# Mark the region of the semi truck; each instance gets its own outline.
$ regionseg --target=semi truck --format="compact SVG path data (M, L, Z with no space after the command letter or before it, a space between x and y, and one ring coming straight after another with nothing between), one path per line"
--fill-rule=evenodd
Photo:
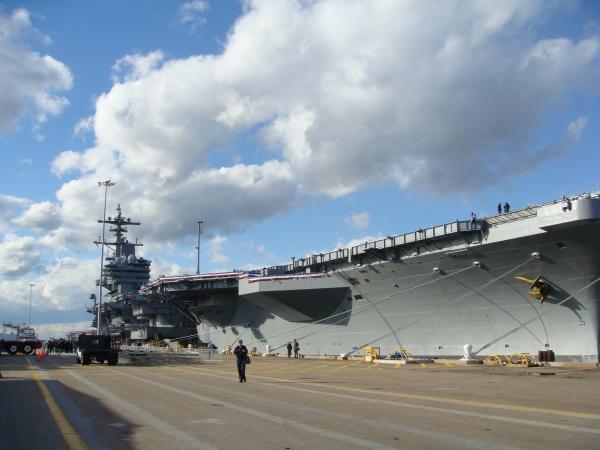
M37 349L42 348L42 343L37 337L33 328L28 325L13 324L12 322L3 322L3 329L0 335L0 352L5 352L13 355L20 353L27 355L31 354Z

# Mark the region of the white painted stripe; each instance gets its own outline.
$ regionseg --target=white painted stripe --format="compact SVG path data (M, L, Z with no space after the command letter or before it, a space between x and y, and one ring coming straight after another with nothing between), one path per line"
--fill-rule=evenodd
M167 423L145 410L129 402L114 394L107 389L79 375L63 366L62 368L70 375L79 381L97 392L106 399L149 424L159 431L176 439L185 445L188 449L211 450L215 450L219 448L206 442L201 441L196 437L191 435ZM117 371L118 375L123 374Z
M230 409L283 425L289 426L318 435L357 446L364 447L371 449L378 449L397 450L399 447L389 447L377 442L365 440L342 433L314 426L278 416L248 408L232 403L180 389L162 383L151 381L141 377L128 374L123 371L117 371L113 369L106 369L122 377L126 377L170 391L188 398L194 398L201 401L209 403L220 403L226 408Z
M509 416L494 415L444 408L421 405L417 405L413 403L372 398L357 396L326 391L295 387L277 383L261 382L254 382L266 385L272 388L286 389L301 392L309 393L353 400L367 403L384 404L397 407L417 409L427 411L434 412L486 419L545 428L557 429L565 431L579 432L595 434L600 434L600 429L558 424L550 422L518 418ZM196 372L207 376L218 377L218 375L209 374L201 369ZM478 407L476 404L468 406ZM306 385L308 383L297 383ZM485 405L480 406L485 408ZM280 381L282 379L275 379Z
M270 399L262 395L256 395L240 392L236 392L236 396L242 397L254 400L261 403L268 403L280 406L284 409L296 411L301 411L316 417L328 416L343 420L347 420L360 423L369 427L376 428L391 429L406 434L413 434L425 438L441 441L446 444L450 443L456 445L457 448L464 448L494 450L516 450L521 447L507 446L477 439L467 438L449 433L424 429L413 426L408 426L396 423L378 419L377 420L364 418L354 415L341 413L279 400ZM181 383L230 394L232 389L220 388L215 385L184 380L180 378L154 373L152 375ZM235 378L217 375L208 375L208 376L222 379L231 381ZM258 382L254 384L267 384L267 383ZM199 372L192 372L193 375ZM273 385L268 384L269 387Z
M278 388L294 390L301 392L312 393L320 395L325 395L370 403L383 404L405 408L409 408L441 413L495 420L498 421L538 427L556 429L566 431L578 432L596 434L600 434L600 429L566 425L549 422L518 418L507 416L494 415L463 411L437 407L433 407L402 402L398 402L380 399L374 399L349 395L287 386L272 383L260 382L258 383Z

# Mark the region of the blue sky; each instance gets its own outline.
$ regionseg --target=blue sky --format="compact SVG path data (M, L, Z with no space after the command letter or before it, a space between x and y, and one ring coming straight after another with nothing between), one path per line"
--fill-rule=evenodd
M572 194L600 190L599 120L600 8L597 2L454 2L266 1L205 1L76 2L8 1L0 3L0 149L0 320L26 320L30 283L34 283L34 321L46 335L81 325L89 319L83 308L98 276L99 251L91 242L101 233L96 221L102 212L102 194L95 182L111 177L117 183L109 192L109 214L120 202L126 214L144 223L130 234L145 241L141 253L153 261L153 275L194 272L196 219L205 220L201 262L203 272L267 266L366 239L405 232L466 217L474 210L481 216L494 213L497 203L507 201L515 208Z

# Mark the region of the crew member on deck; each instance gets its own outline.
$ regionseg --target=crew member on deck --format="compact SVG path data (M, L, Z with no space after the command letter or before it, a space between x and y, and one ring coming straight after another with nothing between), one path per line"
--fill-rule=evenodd
M238 345L234 348L234 353L236 357L237 368L239 377L239 383L246 382L246 377L245 373L246 363L248 356L248 352L247 348L244 344L243 346L243 342L240 338Z
M300 346L297 340L295 338L294 341L293 347L294 351L294 358L298 358L299 354Z
M288 358L291 358L292 350L292 343L289 341L288 340L287 347Z

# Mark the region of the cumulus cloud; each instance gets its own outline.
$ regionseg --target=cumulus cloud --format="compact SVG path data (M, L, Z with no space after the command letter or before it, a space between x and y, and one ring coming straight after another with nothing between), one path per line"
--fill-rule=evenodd
M371 235L352 239L350 241L346 241L338 240L336 243L335 248L338 249L349 248L360 245L367 243L365 242L370 242L380 240L386 237L380 234L375 236ZM332 250L328 249L327 252Z
M32 204L29 208L18 217L12 220L13 222L27 229L49 231L57 228L61 222L60 211L55 204L48 201Z
M41 254L39 246L35 239L30 236L25 236L21 237L10 234L5 236L4 239L0 244L0 275L7 278L14 278L23 276L39 269L40 258Z
M82 310L95 286L95 280L99 278L99 260L83 260L71 257L56 258L53 263L34 283L41 288L36 307L40 309L69 310Z
M109 192L110 209L118 198L131 216L145 223L140 234L151 243L171 243L194 232L194 225L199 216L209 221L214 236L223 236L292 209L303 197L315 195L340 196L374 185L393 184L444 193L467 192L502 181L531 167L522 161L540 162L567 153L584 130L585 118L573 117L564 124L564 135L535 149L532 143L549 110L598 81L600 41L595 35L577 41L560 36L537 37L541 17L561 13L560 5L538 1L497 3L448 1L437 4L436 21L431 21L431 8L423 2L373 2L332 0L320 1L247 1L243 16L235 22L221 53L168 60L160 50L143 55L127 55L115 63L115 86L98 97L93 122L96 145L81 152L65 151L51 165L55 174L79 173L57 192L61 216L84 220L98 216L101 197L95 182L111 177L118 183ZM93 224L68 231L75 242L90 241ZM227 153L242 136L250 136L246 147ZM355 225L364 226L359 217Z
M88 117L81 119L76 125L74 129L74 135L80 137L78 136L83 136L88 133L92 131L93 131L93 116L88 116Z
M175 264L167 261L162 257L158 256L152 260L151 269L151 277L152 279L164 276L179 275L187 273L196 273L193 271L189 268L185 268L178 264Z
M37 323L33 323L37 334L40 339L60 338L64 338L67 333L74 331L87 331L91 329L90 324L91 320L87 321L69 322L63 322L45 323L41 324Z
M30 49L27 43L32 37L37 37L45 43L49 43L49 38L42 35L31 23L28 11L21 9L16 9L10 14L5 14L0 9L0 94L2 98L0 105L0 132L14 129L18 118L30 109L33 114L35 130L50 117L59 115L68 104L68 100L56 93L71 89L72 83L72 75L65 64L48 55L42 55Z
M211 263L216 264L224 264L229 262L230 258L224 254L223 248L227 245L228 239L224 236L218 235L208 241L208 251Z
M13 196L0 194L0 230L4 230L9 222L14 218L19 215L19 212L26 208L30 206L32 202L29 200L24 198Z
M358 230L362 230L368 227L370 223L370 215L367 211L362 213L353 213L350 217L346 219L346 223L352 226Z
M192 0L186 2L181 5L178 11L180 23L190 26L191 31L195 31L200 26L207 22L203 14L209 10L209 3L205 0Z
M145 55L137 54L133 54L127 55L117 60L113 67L113 74L112 78L115 83L135 81L147 75L158 68L165 56L162 51L156 50Z

